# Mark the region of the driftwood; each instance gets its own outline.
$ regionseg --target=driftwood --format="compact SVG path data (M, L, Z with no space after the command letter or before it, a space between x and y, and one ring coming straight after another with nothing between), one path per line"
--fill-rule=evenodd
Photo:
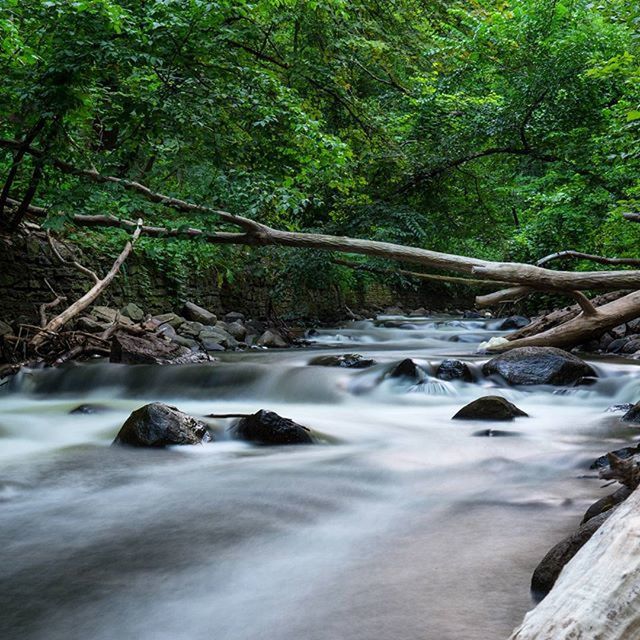
M141 232L142 223L140 219L131 238L127 243L107 274L100 280L96 274L77 263L73 264L80 267L83 272L87 272L93 276L95 283L93 287L61 313L47 323L31 340L31 345L35 350L44 343L49 335L54 334L93 303L109 285L117 275L122 265L130 254Z
M640 637L640 587L640 556L638 552L638 541L640 534L640 490L636 489L616 510L564 568L552 590L538 606L526 615L523 623L513 634L509 640L634 640Z

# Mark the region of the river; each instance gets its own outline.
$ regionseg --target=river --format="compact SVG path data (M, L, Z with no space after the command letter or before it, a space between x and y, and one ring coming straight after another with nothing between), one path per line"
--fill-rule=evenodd
M98 362L55 370L24 371L0 391L0 639L21 640L496 640L507 637L533 603L529 591L530 574L547 549L577 526L586 507L607 492L588 465L594 458L627 442L633 435L606 407L640 399L640 367L620 361L592 361L601 378L594 386L571 389L500 387L479 376L478 342L499 334L493 320L382 318L318 332L310 349L224 353L219 363L161 367L129 367ZM109 447L130 411L152 400L164 401L194 415L252 412L265 407L322 433L325 444L294 447L259 447L224 439L225 421L212 422L223 434L215 443L157 451ZM415 390L406 382L379 379L393 364L409 356L428 369L446 357L458 357L471 365L479 379L475 383L428 381ZM488 393L500 393L531 415L503 425L449 420L463 404ZM307 366L318 353L361 353L379 361L373 368L360 370ZM101 404L103 411L92 414L69 414L79 403ZM480 437L474 434L488 427L510 430L513 437Z

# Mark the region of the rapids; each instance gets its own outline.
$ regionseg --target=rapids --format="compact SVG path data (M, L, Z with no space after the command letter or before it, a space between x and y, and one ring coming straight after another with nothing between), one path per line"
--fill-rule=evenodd
M9 640L496 640L506 638L532 604L528 588L532 571L549 547L575 528L588 504L607 493L588 464L603 452L621 446L635 435L607 406L640 400L640 368L626 361L591 361L601 375L596 385L573 389L500 387L479 377L477 343L502 334L494 321L388 317L313 333L309 349L225 353L216 364L158 367L129 367L97 362L55 370L23 371L0 390L0 639ZM225 421L210 422L223 436L211 444L157 451L109 447L122 422L132 410L151 400L162 400L194 415L252 412L261 408L274 410L323 434L327 443L308 447L261 448L224 439ZM400 381L379 379L393 364L409 356L429 370L447 356L468 361L478 379L475 383L443 382L432 377L415 390ZM492 392L503 395L531 415L508 424L452 422L449 418L467 402ZM316 354L356 352L378 360L376 367L360 370L307 366ZM516 437L473 437L474 432L491 427L516 432ZM71 408L93 402L103 410L93 414L69 414Z

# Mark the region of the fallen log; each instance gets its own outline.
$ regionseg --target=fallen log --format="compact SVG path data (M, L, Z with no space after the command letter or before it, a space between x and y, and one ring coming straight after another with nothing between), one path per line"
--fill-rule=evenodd
M616 510L564 568L551 591L540 604L526 615L522 624L511 636L509 640L633 640L640 637L640 617L637 613L640 607L640 556L637 551L640 537L640 490L636 489Z

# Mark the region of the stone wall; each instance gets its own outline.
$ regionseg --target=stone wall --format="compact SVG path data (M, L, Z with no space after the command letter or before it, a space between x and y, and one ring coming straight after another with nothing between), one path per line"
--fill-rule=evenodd
M137 302L146 312L159 313L172 310L179 311L186 300L190 300L219 314L234 310L241 311L250 317L265 318L271 309L284 318L291 319L302 316L324 320L333 320L345 316L345 305L354 311L368 310L400 303L407 309L422 307L442 309L447 303L466 308L472 305L472 297L452 300L446 288L427 285L418 290L392 290L379 283L345 297L337 289L279 293L274 296L274 284L246 273L232 285L218 286L217 273L195 275L186 282L171 277L149 258L134 253L125 264L121 273L99 299L99 303L118 308L129 302ZM43 233L31 232L0 236L0 319L13 323L38 323L38 307L54 297L47 283L58 293L64 294L71 301L81 296L91 285L91 280L72 266L60 263L53 253ZM74 247L70 253L60 247L65 258L74 258L103 275L111 265L112 259L87 250L82 254Z

